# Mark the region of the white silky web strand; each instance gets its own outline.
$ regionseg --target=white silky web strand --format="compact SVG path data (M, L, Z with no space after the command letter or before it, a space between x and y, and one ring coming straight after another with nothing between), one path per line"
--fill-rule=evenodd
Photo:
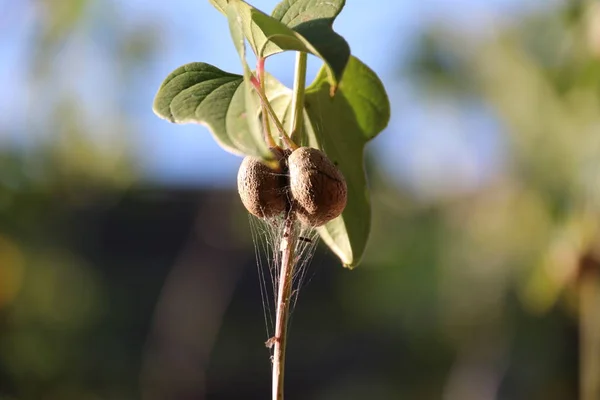
M279 277L281 254L280 249L286 217L283 213L281 216L265 220L249 215L250 224L256 257L261 295L267 338L267 348L274 334L274 316ZM295 222L294 227L297 239L295 244L292 291L290 302L290 322L301 289L305 283L308 269L318 243L319 237L314 228L301 225L299 222ZM270 285L266 282L270 281Z

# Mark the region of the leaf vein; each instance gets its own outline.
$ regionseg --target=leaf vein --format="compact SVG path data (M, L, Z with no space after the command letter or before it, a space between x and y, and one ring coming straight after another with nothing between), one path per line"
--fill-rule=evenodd
M195 108L194 114L196 114L197 109L202 103L212 92L221 87L229 83L235 82L240 77L218 77L196 83L182 90L173 97L169 103L169 109L170 117L174 119L175 118L172 106L175 101L183 96L187 95L191 92L198 90L202 90L212 82L219 80L224 80L225 82L213 88L200 99L198 104Z

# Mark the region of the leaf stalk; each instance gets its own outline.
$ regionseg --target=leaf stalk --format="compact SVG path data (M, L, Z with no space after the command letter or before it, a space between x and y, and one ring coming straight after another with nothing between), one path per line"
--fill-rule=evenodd
M272 120L279 134L281 139L284 143L288 147L293 150L299 147L291 140L291 139L287 134L281 122L277 116L270 103L258 79L253 75L251 75L250 82L255 89L258 95L262 105L267 112L269 116Z
M271 148L277 147L277 145L273 138L271 131L268 113L265 105L261 100L262 116L262 120L264 132L265 141L267 145ZM256 69L261 90L264 94L265 90L265 58L259 58L257 62L257 67Z
M292 98L292 120L290 129L292 141L293 140L298 143L302 143L302 139L304 136L302 135L303 123L304 99L306 79L307 61L307 53L303 52L297 52L296 55L294 84Z

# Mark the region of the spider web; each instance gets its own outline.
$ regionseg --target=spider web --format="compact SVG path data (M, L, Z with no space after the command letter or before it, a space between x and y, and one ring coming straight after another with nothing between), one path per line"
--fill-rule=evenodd
M275 328L277 295L278 291L282 256L281 246L283 239L285 223L291 211L272 218L261 219L251 214L248 214L257 265L267 340L265 344L273 356L273 343ZM293 226L294 233L292 236L296 238L294 252L294 264L292 268L292 285L288 318L288 329L291 324L300 291L314 277L314 270L308 278L308 271L319 241L319 236L314 226L303 224L296 220ZM320 98L317 97L317 111L322 118L323 113ZM317 119L315 126L318 132L324 129L321 120ZM309 146L307 136L303 138L300 145ZM276 138L281 147L285 147L280 138Z
M272 340L275 330L275 314L282 255L281 247L285 223L287 215L283 213L279 216L263 220L249 214L249 219L256 258L267 338L266 347L271 348ZM306 284L307 272L319 240L318 232L312 227L301 224L299 221L295 221L293 227L294 232L293 236L297 238L294 250L294 261L292 269L292 286L288 324L290 323L298 298L301 288Z

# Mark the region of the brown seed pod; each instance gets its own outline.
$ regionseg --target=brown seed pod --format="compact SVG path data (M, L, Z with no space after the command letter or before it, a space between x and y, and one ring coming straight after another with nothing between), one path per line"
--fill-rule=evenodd
M284 173L273 170L255 158L248 156L243 159L238 172L238 191L243 204L250 213L260 218L270 218L285 212L287 207L287 192L286 188L287 184Z
M290 191L295 203L297 217L303 223L314 226L320 226L340 215L346 206L347 198L347 185L344 177L337 167L331 162L324 152L314 148L306 147L301 147L292 152L288 159Z

